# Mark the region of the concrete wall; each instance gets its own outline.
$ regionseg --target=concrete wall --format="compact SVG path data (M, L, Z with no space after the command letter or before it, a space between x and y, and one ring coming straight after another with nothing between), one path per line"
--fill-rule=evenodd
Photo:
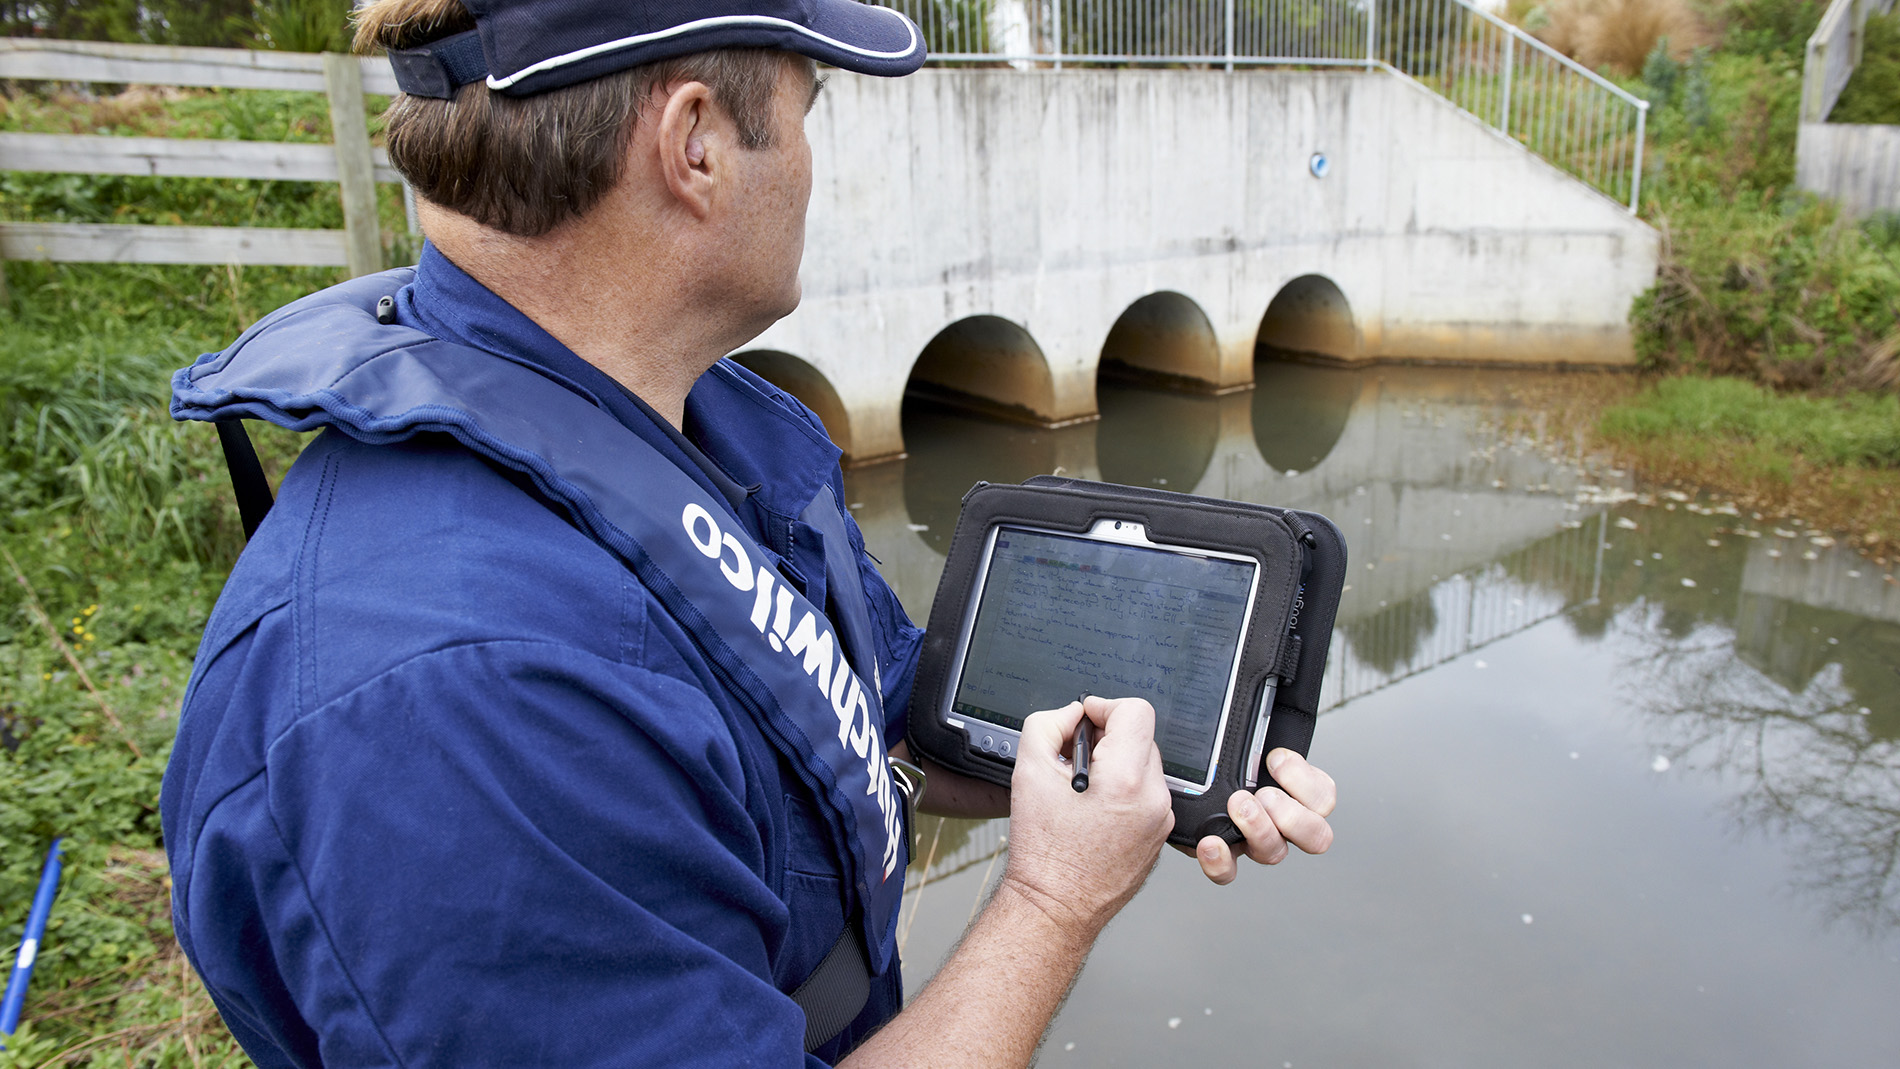
M1287 282L1314 274L1332 282L1350 313L1350 330L1320 330L1339 360L1403 358L1524 363L1620 363L1632 360L1627 307L1654 278L1659 240L1650 227L1415 84L1387 73L929 69L907 79L883 80L834 73L808 124L816 163L800 308L755 344L800 358L831 384L849 420L840 442L857 462L902 452L900 402L920 354L946 328L972 316L998 317L1022 329L1014 344L992 325L940 343L922 378L1051 425L1094 414L1096 370L1112 327L1137 300L1162 291L1183 295L1204 314L1212 344L1122 348L1121 362L1143 366L1219 391L1248 384L1263 316ZM1313 178L1307 163L1316 151L1330 158L1327 177Z
M1803 122L1798 129L1796 183L1799 188L1837 199L1850 214L1862 216L1878 211L1900 211L1900 125L1868 125Z

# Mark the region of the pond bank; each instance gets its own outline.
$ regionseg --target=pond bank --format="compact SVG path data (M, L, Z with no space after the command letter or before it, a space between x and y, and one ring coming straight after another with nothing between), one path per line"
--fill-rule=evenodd
M1597 373L1533 379L1511 385L1510 393L1525 406L1514 428L1583 453L1594 453L1629 471L1651 492L1638 498L1675 506L1668 492L1730 504L1754 521L1780 523L1848 543L1884 567L1900 558L1900 405L1892 394L1855 393L1834 397L1775 394L1738 380L1689 375L1662 378L1637 374Z

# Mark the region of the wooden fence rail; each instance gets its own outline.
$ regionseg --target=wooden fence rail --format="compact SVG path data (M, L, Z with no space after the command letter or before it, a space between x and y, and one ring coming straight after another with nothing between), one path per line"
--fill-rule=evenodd
M0 133L0 169L36 172L337 182L346 221L343 230L110 224L0 223L0 260L319 266L345 266L354 276L382 269L383 255L374 184L401 181L382 150L369 143L365 95L392 95L398 91L387 60L344 55L0 38L0 80L30 80L325 93L329 102L334 141L328 145L241 141L82 135ZM4 276L0 274L0 300L5 300Z

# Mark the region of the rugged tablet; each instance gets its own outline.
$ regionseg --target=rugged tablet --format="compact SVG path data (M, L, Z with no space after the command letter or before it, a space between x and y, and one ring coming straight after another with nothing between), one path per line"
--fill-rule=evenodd
M1174 841L1189 845L1210 832L1236 842L1239 834L1223 814L1229 793L1266 780L1260 757L1272 745L1307 751L1332 620L1344 572L1344 542L1322 516L1163 492L1044 477L1019 486L980 484L967 495L930 618L910 719L912 749L954 769L1007 785L1024 716L1063 705L1082 692L1111 697L1141 696L1157 709L1156 739L1177 812Z

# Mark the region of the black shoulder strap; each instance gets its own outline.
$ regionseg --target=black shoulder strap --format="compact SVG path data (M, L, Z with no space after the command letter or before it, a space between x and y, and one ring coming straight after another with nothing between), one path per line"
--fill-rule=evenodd
M790 996L806 1015L805 1050L811 1052L829 1042L856 1018L868 1001L870 992L870 970L857 923L847 922L844 932L812 973Z
M252 443L240 419L230 418L215 421L234 491L246 540L250 539L273 506L274 498Z

